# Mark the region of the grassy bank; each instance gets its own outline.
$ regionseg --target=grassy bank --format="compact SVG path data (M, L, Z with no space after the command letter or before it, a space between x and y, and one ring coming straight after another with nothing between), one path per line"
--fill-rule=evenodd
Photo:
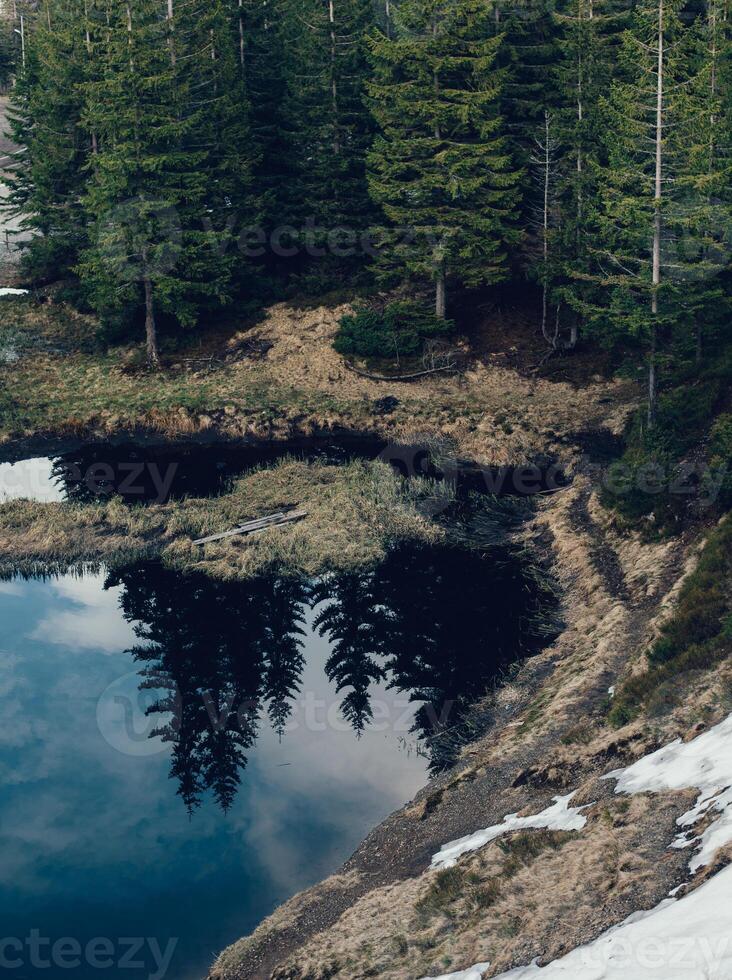
M354 462L341 467L285 459L270 469L255 471L234 482L227 494L209 499L185 499L158 506L128 506L117 498L94 504L46 504L19 500L0 506L0 567L6 574L15 569L32 567L63 568L86 562L122 563L147 556L160 556L170 566L200 568L217 577L247 576L275 566L310 576L369 563L381 557L389 543L398 540L436 541L443 534L421 511L421 506L440 490L428 481L414 480L404 484L385 463ZM232 528L244 520L294 505L307 510L308 516L303 522L248 537L237 537L199 547L192 540Z
M732 516L727 516L709 538L703 550L697 567L682 586L674 614L662 628L661 636L648 652L648 669L629 678L617 692L609 717L614 726L622 726L645 712L652 716L667 713L683 702L694 682L728 659L732 650L732 597L728 588L732 571Z
M163 371L149 374L140 363L140 346L105 343L95 318L82 315L63 305L42 305L32 297L0 300L0 443L40 434L106 438L134 429L170 438L208 433L217 437L275 440L343 430L409 438L427 433L443 436L465 457L498 464L518 464L542 455L567 454L566 435L618 415L624 417L635 394L629 385L599 379L583 387L526 376L508 367L504 353L485 353L482 334L463 341L468 368L461 376L437 376L411 383L377 382L353 374L333 347L339 321L349 307L297 308L281 305L268 309L256 323L232 320L198 336L182 335L163 344Z
M293 414L326 416L335 413L348 418L360 415L359 402L276 382L261 363L255 373L244 349L238 358L236 349L215 352L185 339L168 347L165 370L151 375L141 366L136 348L101 344L96 321L65 306L40 306L30 299L3 299L0 339L0 439L8 439L40 432L75 433L93 427L108 432L126 428L147 428L170 437L203 431L212 424L211 411L248 416L252 427L265 432L275 419Z

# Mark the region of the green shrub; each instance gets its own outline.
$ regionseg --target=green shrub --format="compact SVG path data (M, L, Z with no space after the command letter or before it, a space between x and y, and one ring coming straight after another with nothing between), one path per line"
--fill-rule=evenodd
M462 897L465 886L465 874L458 866L439 871L424 896L417 902L415 907L418 913L428 917L434 915L448 912L451 906Z
M711 430L710 441L710 467L709 482L719 483L720 488L718 502L725 507L732 506L732 414L725 413L719 416Z
M427 339L443 337L454 331L454 322L440 319L425 311L416 303L399 302L391 304L381 311L365 307L360 308L353 314L342 318L334 344L336 351L344 355L371 358L384 358L398 360L420 354Z
M650 669L646 672L628 679L617 693L609 714L610 722L619 727L636 718L645 706L651 714L665 713L676 703L683 692L683 678L697 672L709 670L728 657L732 630L732 597L729 593L729 582L732 577L732 514L711 535L703 551L696 569L688 578L680 592L676 613L663 628L661 636L649 653Z

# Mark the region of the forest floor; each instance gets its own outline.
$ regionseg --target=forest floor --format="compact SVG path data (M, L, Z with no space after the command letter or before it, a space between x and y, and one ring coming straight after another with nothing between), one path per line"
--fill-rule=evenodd
M638 393L630 383L609 380L598 374L582 385L521 373L496 354L480 352L481 337L462 340L468 368L458 376L439 376L410 383L373 381L355 375L331 346L338 322L348 307L300 309L282 304L270 308L259 321L242 330L234 323L165 352L163 373L152 375L138 365L138 347L99 347L96 321L65 306L32 298L3 300L0 343L13 356L0 370L0 442L47 434L106 437L123 431L145 431L175 438L214 432L220 437L261 441L348 430L404 439L424 432L439 433L461 454L488 464L516 463L565 452L568 435L601 425L621 425ZM513 312L496 315L492 327L509 336ZM386 410L384 399L395 399Z

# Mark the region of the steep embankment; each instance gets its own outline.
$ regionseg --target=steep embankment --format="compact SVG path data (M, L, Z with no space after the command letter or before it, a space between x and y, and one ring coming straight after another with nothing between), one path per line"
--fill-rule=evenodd
M689 810L697 793L690 787L629 797L615 795L613 782L601 777L681 735L690 738L723 718L730 709L726 668L688 679L688 694L668 713L614 730L606 724L610 692L628 672L642 669L642 655L673 607L682 579L694 566L699 547L691 538L649 545L617 533L583 477L571 489L545 502L529 531L551 555L565 594L566 629L549 650L526 665L516 682L505 688L479 713L493 723L465 752L454 770L429 785L414 801L375 830L338 874L283 906L251 936L224 952L211 971L215 980L274 977L280 980L383 977L389 980L418 980L488 963L486 978L539 958L546 963L591 940L635 911L654 908L676 887L690 880L688 851L668 848L677 836L676 820ZM509 813L539 814L567 795L576 794L564 806L580 808L582 829L546 820L547 829L502 834L479 849L461 856L453 869L430 868L431 859L445 843L501 823ZM700 884L711 869L698 870L690 887Z

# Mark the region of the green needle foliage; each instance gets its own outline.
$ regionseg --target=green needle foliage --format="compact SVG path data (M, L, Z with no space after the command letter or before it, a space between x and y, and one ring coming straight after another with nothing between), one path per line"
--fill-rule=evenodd
M206 307L225 304L230 295L235 257L229 238L235 223L226 219L246 208L249 171L247 132L239 114L243 104L242 79L236 69L230 29L220 3L187 1L182 16L165 19L156 0L129 0L95 21L95 40L101 52L103 71L86 86L84 124L99 146L91 158L84 205L90 220L90 245L81 258L78 269L96 308L108 315L124 315L145 303L148 351L151 362L157 361L156 318L161 313L185 327L193 327Z
M391 225L382 235L380 260L384 271L436 284L436 315L444 316L447 281L469 286L500 282L508 275L508 247L521 237L515 225L518 174L514 167L499 110L504 73L495 66L502 37L493 36L490 6L479 0L404 0L395 16L394 37L377 32L370 43L374 77L369 87L371 108L381 131L368 158L371 193Z

